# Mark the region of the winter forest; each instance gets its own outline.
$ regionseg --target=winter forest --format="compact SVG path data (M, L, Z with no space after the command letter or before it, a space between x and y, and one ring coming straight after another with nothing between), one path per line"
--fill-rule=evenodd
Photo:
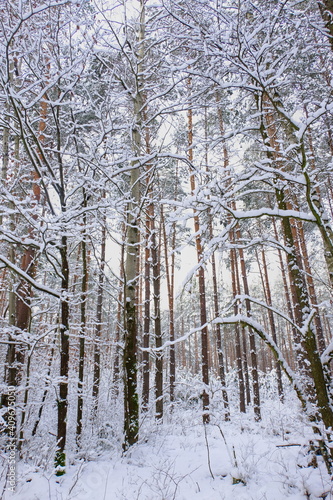
M333 90L333 1L323 0L0 0L0 367L0 498L22 500L274 500L333 499Z

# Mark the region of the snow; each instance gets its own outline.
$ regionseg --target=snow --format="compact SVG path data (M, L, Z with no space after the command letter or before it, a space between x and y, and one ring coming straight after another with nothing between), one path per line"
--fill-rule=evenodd
M284 405L275 398L268 397L263 405L263 420L259 423L254 422L253 413L240 414L235 406L236 398L231 394L232 409L230 422L224 422L220 404L212 403L211 423L206 426L207 448L204 428L201 419L201 402L193 396L194 390L189 383L191 391L183 395L184 401L180 399L172 412L167 411L164 424L157 424L150 415L142 423L141 440L123 456L120 449L105 452L91 461L73 460L74 464L69 466L65 475L57 479L51 468L38 468L31 465L18 463L18 483L16 493L6 493L2 500L207 500L276 500L333 499L332 485L322 461L316 469L308 465L307 444L312 435L311 429L299 410L299 406L291 390L287 391ZM270 386L274 379L266 378L267 392L271 391Z

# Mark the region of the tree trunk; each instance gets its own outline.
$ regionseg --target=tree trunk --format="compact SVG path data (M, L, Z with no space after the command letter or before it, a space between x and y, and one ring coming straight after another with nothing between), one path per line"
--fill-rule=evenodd
M197 259L199 266L198 272L199 290L200 314L201 336L201 357L202 379L204 386L205 386L202 393L203 413L203 423L209 423L210 419L209 414L209 396L206 389L209 383L208 349L208 334L207 321L206 302L205 279L205 273L202 261L202 246L200 232L200 226L199 217L195 209L193 217L194 221L195 241L196 245ZM193 164L193 115L191 105L188 110L188 158L190 163ZM192 195L195 191L195 176L191 167L190 178L190 184ZM191 78L189 78L188 83L189 95L191 91Z
M44 390L40 405L38 412L38 415L35 422L32 432L32 436L35 436L38 426L40 422L44 406L45 401L48 393L48 388L47 386ZM56 336L53 342L49 359L48 363L46 379L49 379L51 372L52 363L54 355L56 339Z
M172 226L171 237L171 264L169 264L168 247L165 223L163 208L161 204L161 223L163 232L164 244L164 250L167 286L169 310L169 339L171 344L170 346L169 375L170 388L169 390L171 404L174 400L176 362L175 356L175 347L174 343L175 339L174 304L174 281L175 259L176 230L174 222Z
M264 248L262 248L261 256L262 258L262 267L261 267L258 255L258 265L260 272L266 302L269 307L272 307L272 298L267 265L266 257ZM277 377L277 383L278 395L282 403L284 400L284 394L282 380L282 376L281 367L277 360L275 362L275 366ZM273 340L278 346L276 328L273 311L270 309L268 309L268 315L270 328Z
M289 250L287 253L287 261L293 300L294 304L294 315L295 321L299 328L295 342L295 346L305 394L309 401L313 403L314 407L313 411L309 415L312 420L322 420L327 431L332 427L333 421L333 412L331 406L332 401L328 388L329 387L328 374L324 373L316 343L316 339L311 322L307 324L308 316L310 311L310 304L304 279L301 267L301 263L295 251L295 246L293 233L289 217L283 217L281 223L285 240L285 245ZM267 156L274 161L279 162L279 146L276 142L276 131L274 128L274 118L270 110L266 110L267 133L263 121L261 124L261 131L265 144L268 141L274 152L267 150ZM280 210L287 210L288 206L285 197L284 191L276 187L275 189L277 205ZM333 458L333 452L331 452L331 458ZM307 323L306 330L303 329Z
M299 241L300 249L304 265L305 272L305 276L308 288L309 295L309 299L312 307L317 309L316 313L314 317L314 322L316 329L316 333L318 344L320 354L322 354L326 348L326 344L323 331L323 328L319 312L317 308L318 301L313 278L312 271L309 259L305 238L303 225L302 221L296 220L296 224L297 236Z
M118 295L117 320L115 331L115 355L113 377L114 392L114 396L117 397L119 392L120 366L120 345L119 343L122 337L121 334L123 326L122 322L124 311L123 301L124 275L125 251L125 246L123 243L121 246L120 269L120 283ZM126 225L124 222L122 225L122 241L125 241L126 237Z
M235 345L236 351L237 371L239 390L239 398L240 410L243 414L246 412L245 393L245 388L243 368L242 355L240 333L240 328L238 324L235 327ZM238 273L237 266L237 256L236 251L233 247L230 252L231 270L232 286L233 292L233 296L236 297L238 293L237 282L236 278ZM238 306L235 300L234 307L234 314L237 315L238 313Z
M82 245L82 280L81 284L80 325L79 355L78 385L78 395L77 418L76 435L77 445L80 446L80 441L82 430L83 404L83 392L84 370L85 346L86 324L86 304L87 300L88 278L87 250L86 213L83 214L83 237L81 245ZM87 208L87 202L85 190L83 190L83 207Z
M101 252L98 276L97 302L96 311L96 321L94 329L94 363L92 396L93 398L93 418L96 418L98 409L98 405L100 382L100 374L101 370L100 361L100 348L102 328L103 311L104 287L105 256L106 250L106 218L104 215L102 224L101 241Z
M57 469L57 475L61 475L65 473L66 456L65 452L67 432L68 389L69 348L69 304L68 300L69 282L68 246L67 240L67 236L63 235L61 239L61 247L60 251L61 257L61 271L62 275L61 286L62 299L61 297L60 352L60 374L61 380L59 385L58 408L57 443L57 450L55 458L55 465Z
M151 222L151 236L152 244L151 249L153 277L153 290L154 312L154 322L155 344L156 349L162 348L162 335L160 309L160 241L157 243L156 232L157 230L155 224L155 214L153 211ZM156 354L155 388L156 409L155 416L158 421L162 421L163 417L163 352L157 349Z
M139 250L140 182L140 167L137 160L133 160L130 178L130 201L128 205L127 218L126 258L124 280L124 347L123 354L124 376L124 441L123 446L124 450L138 441L139 422L139 407L137 389L137 351L138 323L137 286L138 282L137 269ZM144 102L142 91L143 66L145 31L145 3L141 0L140 24L137 39L139 44L137 66L137 86L135 95L133 99L134 111L134 125L132 131L132 150L136 158L140 157L142 146L142 113Z
M333 49L333 0L317 0L317 3L323 20L326 28L328 32L328 36L332 51Z
M219 372L222 388L222 395L225 411L225 420L230 421L230 414L227 390L226 390L225 367L223 351L221 326L218 322L215 326L218 363ZM219 302L218 295L217 274L216 267L215 252L213 252L211 258L212 271L213 291L214 314L216 318L219 317ZM207 108L205 108L205 143L206 141L205 153L206 171L209 175L208 158L208 131ZM213 218L211 213L208 213L208 218L209 236L212 241L213 238ZM228 162L228 156L224 159ZM227 155L227 151L225 155Z

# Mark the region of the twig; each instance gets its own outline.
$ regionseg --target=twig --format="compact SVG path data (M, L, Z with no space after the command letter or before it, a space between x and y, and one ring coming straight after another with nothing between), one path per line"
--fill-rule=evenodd
M206 443L208 459L208 465L210 473L213 479L215 479L213 474L212 472L210 460L210 453L208 441L207 434L206 424L203 424L204 426L205 439Z
M290 444L280 445L276 445L276 447L288 447L299 446L303 446L300 444L296 443L292 443Z
M79 479L82 468L84 464L83 461L80 465L79 469L76 474L76 476L74 480L73 484L70 489L68 493L69 496L76 485Z

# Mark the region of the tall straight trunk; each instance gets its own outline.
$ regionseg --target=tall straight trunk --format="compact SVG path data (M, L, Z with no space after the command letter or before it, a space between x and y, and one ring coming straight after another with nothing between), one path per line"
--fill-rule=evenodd
M314 409L310 416L313 420L322 420L326 429L330 429L333 423L332 398L328 390L327 380L328 374L324 372L317 347L315 334L311 322L302 333L298 330L296 340L295 338L296 349L300 371L303 376L303 382L304 392L309 400L317 406L318 410ZM294 306L294 316L296 324L304 330L304 326L307 321L310 308L310 304L306 286L303 276L300 260L295 251L295 245L293 231L289 217L283 217L281 223L286 246L289 250L287 253L287 261ZM263 121L261 124L261 131L264 142L269 143L274 153L267 150L267 155L270 159L279 163L279 146L276 142L276 132L274 124L274 118L271 110L267 107L265 118L267 125L267 131ZM277 186L275 190L277 206L280 210L287 210L288 206L283 189L282 190ZM331 451L331 461L333 457L333 452Z
M151 270L150 258L151 220L150 205L148 206L146 219L145 250L144 277L144 311L143 334L143 345L144 349L149 349L150 339L150 268ZM144 350L142 356L143 359L142 366L143 385L142 390L142 410L144 411L148 410L150 385L150 357L148 351Z
M333 423L332 396L329 390L330 384L329 375L322 365L317 346L315 333L311 321L309 323L310 303L304 278L300 256L297 254L292 225L289 217L282 217L281 225L286 247L288 251L286 256L294 309L294 318L298 328L296 332L297 336L294 340L299 370L302 377L302 386L303 398L309 402L302 407L308 411L308 416L313 425L314 432L318 437L318 443L328 471L332 473L333 463L333 451L327 444L331 439L330 435ZM260 129L264 144L268 144L271 148L266 150L267 157L284 171L284 166L281 160L280 149L274 114L264 93L262 102L263 106L262 111ZM306 155L303 141L299 148L303 159L302 170L307 186L307 202L312 213L316 216L321 211L320 200L315 200L309 192L310 184L309 174L306 170ZM331 229L316 219L318 228L322 234L325 252L325 258L332 283L333 271L330 266L332 261L333 253L329 254L331 243ZM276 203L279 210L285 211L289 208L285 192L289 190L280 187L276 179L275 189ZM292 142L295 138L292 130L286 130Z
M262 267L260 264L259 257L256 250L258 264L264 292L265 300L268 306L272 307L272 298L266 256L264 248L262 248L261 255L262 263ZM283 389L281 367L279 362L275 361L275 366L277 378L277 384L278 394L281 402L285 401L284 400L284 393ZM272 309L268 309L268 314L269 324L273 340L277 345L277 339L276 326Z
M304 231L304 225L302 221L296 219L295 223L296 229L296 233L304 265L305 275L309 293L309 297L312 307L317 308L318 302L313 277L308 253ZM323 353L326 347L322 324L318 308L313 322L315 323L317 339L320 353ZM311 153L311 157L309 162L312 170L316 170L315 157L315 151L313 143L311 126L308 126L308 136L309 148ZM319 198L321 198L321 194L319 186L315 186L315 191ZM298 201L296 197L293 197L293 203L298 209ZM307 118L309 117L307 107L304 106L305 113ZM328 174L328 187L330 187L330 177ZM331 201L332 191L328 197L330 203Z
M32 437L36 434L38 426L41 420L42 414L44 407L45 401L49 390L50 389L46 386L44 390L43 395L40 401L40 404L37 416L32 432ZM56 340L56 337L55 337L52 345L51 352L49 357L47 369L46 380L49 380L51 373L51 369L54 356Z
M119 390L120 368L120 346L121 334L123 326L122 324L124 308L123 303L124 274L125 252L125 245L123 244L121 245L120 268L120 283L118 295L117 320L115 330L115 350L114 369L113 374L114 396L117 397ZM125 241L126 237L126 225L124 222L122 225L122 241Z
M82 245L82 273L80 307L80 328L79 351L78 389L78 397L77 416L76 435L77 445L79 446L82 432L83 400L84 365L85 351L86 320L86 304L87 300L88 278L87 248L86 213L83 214L83 237L81 245ZM83 192L84 199L83 202L83 207L87 208L87 202L85 190Z
M259 385L257 353L254 333L250 328L249 331L251 367L254 403L255 420L261 420ZM246 339L245 339L243 330L242 334L243 338L243 359L245 374L245 392L248 405L250 402L250 396L248 375ZM239 247L238 251L240 259L241 272L245 295L249 295L249 290L246 269L243 249ZM239 281L237 258L237 254L232 252L231 257L235 274L235 295L240 292L240 285L236 283ZM235 244L236 242L241 240L241 234L238 226L235 231L230 231L230 240ZM218 110L218 114L220 130L222 136L224 133L224 125L221 107L219 105ZM225 167L226 175L229 164L227 148L224 141L224 149ZM240 365L237 370L243 379L243 381L239 380L240 388L244 381L244 377L243 370L240 372ZM250 302L246 300L247 315L251 314ZM236 204L234 200L232 202L232 208L236 210ZM230 180L227 178L226 185L230 185ZM220 103L218 95L217 97L217 102ZM243 408L243 403L241 400L240 404ZM230 222L230 217L228 217L228 222Z
M9 129L9 123L4 126L3 125L2 140L2 156L1 175L1 179L4 184L6 184L7 180L8 167L9 163L9 136L10 138ZM5 112L9 113L9 106L5 104ZM3 216L1 213L0 218L0 225L2 225L3 221Z
M29 331L31 319L31 308L32 288L31 284L21 278L16 290L16 304L15 308L16 320L15 322L18 329L22 331ZM42 148L44 144L48 109L47 95L43 95L40 105L40 111L38 127L38 139L37 154L40 159L42 158ZM24 252L21 259L21 269L33 278L36 272L36 253L35 248L28 246ZM41 190L39 182L39 176L34 168L31 172L32 186L32 200L31 205L37 208L41 201ZM16 360L19 366L24 364L24 351L17 350ZM19 138L16 139L15 153L16 161L19 162ZM47 71L46 78L48 78L50 66L47 59L46 64ZM33 229L31 226L28 231L30 236L33 240ZM33 212L32 217L37 220L38 214ZM20 379L20 367L17 372Z
M326 344L323 331L323 328L319 312L317 308L318 302L317 296L314 283L313 276L308 253L305 238L303 225L302 221L296 220L296 224L297 236L304 265L305 275L305 279L308 287L309 297L310 302L312 307L317 309L316 313L314 317L314 321L319 351L322 355L326 347Z
M138 220L136 214L136 210L139 194L138 190L139 176L138 167L133 166L131 173L131 197L133 201L130 203L128 211L126 261L125 265L124 286L124 332L125 336L124 341L123 357L124 371L124 448L125 450L136 442L138 438L139 422L139 410L137 388L137 338L138 334L136 293L137 283L137 265L138 243L139 239L138 230Z
M60 251L61 259L61 271L62 277L61 284L62 300L61 298L60 337L60 374L61 380L59 384L59 394L57 403L58 409L57 440L57 449L55 459L55 465L57 469L57 475L61 475L65 473L66 456L65 452L67 433L68 390L69 349L69 304L68 300L69 282L68 244L66 235L61 236L61 247Z
M6 358L7 372L7 384L11 386L18 386L22 378L22 368L24 364L24 353L23 346L17 342L17 334L23 331L28 331L30 327L31 312L30 308L31 290L31 285L24 280L22 278L17 285L9 292L9 324L16 327L15 330L16 332L12 339L13 344L9 344ZM21 259L21 269L33 277L35 272L34 263L34 250L28 246ZM20 141L19 137L15 137L14 147L15 167L15 173L20 160ZM11 262L15 263L16 257L14 246L10 246L9 251L9 258ZM10 216L10 225L13 232L16 224L14 216ZM5 167L3 163L3 168L8 168L8 163L4 157ZM14 209L10 201L8 207ZM5 155L10 152L5 150ZM7 148L7 143L3 145ZM4 170L2 175L6 175Z
M327 181L326 192L331 214L331 218L333 218L333 194L332 177L332 173L329 172L327 176ZM333 155L333 136L330 122L327 116L325 118L325 123L327 131L327 140L331 154ZM327 84L330 85L331 75L330 77L330 72L326 71L325 70ZM324 65L324 63L322 60L322 64Z
M19 381L18 363L19 359L17 359L18 349L14 342L8 344L5 366L5 380L7 385L12 387L18 385ZM1 178L5 185L7 184L8 169L9 163L9 136L9 122L7 127L6 125L3 130L3 152L2 159ZM8 307L8 326L15 327L16 310L16 302L14 288L13 278L10 274L9 285L13 288L9 290ZM9 259L14 265L15 261L15 252L13 244L11 245L8 254ZM1 405L8 406L8 393L2 394L1 401ZM10 215L9 227L13 232L15 228L15 224L14 215ZM17 147L17 152L14 153L18 164L18 152L19 144L16 138ZM15 337L13 333L9 338L11 341L15 341ZM9 201L8 205L12 209L14 208ZM0 223L3 224L3 217L1 217ZM9 107L7 104L6 109L9 113Z
M160 315L160 236L157 240L156 235L157 229L155 223L155 214L153 211L151 222L151 239L152 243L151 250L152 259L153 283L154 321L154 327L156 354L155 383L155 392L156 406L155 415L157 420L161 421L163 417L163 352L159 350L162 346L161 313Z
M130 177L130 201L128 205L126 231L126 255L124 279L124 344L123 355L124 377L124 440L123 447L125 451L138 440L139 424L139 406L137 388L137 359L138 315L137 292L138 285L137 266L139 253L140 181L140 168L138 160L133 159ZM134 112L134 125L132 129L132 150L136 159L140 156L142 148L142 112L144 105L144 100L142 92L143 82L143 66L145 31L145 1L140 0L141 7L139 31L137 38L139 46L137 58L137 84L136 92L133 98Z
M239 324L235 324L235 343L236 355L237 371L239 391L239 398L240 410L243 414L246 412L245 391L245 386L243 368L242 353L241 344ZM238 271L237 268L237 256L236 251L233 247L230 252L231 270L233 296L236 297L238 293L237 283L236 279ZM237 315L238 313L238 306L236 302L234 304L234 314Z
M242 355L244 371L245 385L246 403L248 407L251 403L250 377L249 376L248 355L247 337L246 330L244 326L242 326L241 329L241 337Z
M246 409L245 396L248 404L250 403L250 396L249 381L246 348L246 343L243 330L242 329L243 345L243 349L241 343L241 336L239 326L237 325L235 330L236 342L236 348L237 368L239 388L240 406L240 411L245 413ZM237 253L235 249L233 248L230 253L231 266L232 284L234 298L240 292L239 274L238 270ZM220 96L217 89L215 95L217 106L217 115L221 137L223 138L225 130ZM224 163L224 173L226 176L226 188L230 185L231 180L229 174L229 155L225 139L222 138ZM240 240L240 229L235 230L230 230L229 235L230 242L232 242L235 246L236 239ZM235 302L234 311L236 315L238 312L238 307ZM236 210L236 204L234 200L232 202L232 208ZM231 221L231 217L229 214L227 217L229 224Z
M207 319L206 302L205 279L205 273L203 265L201 261L203 252L200 233L200 226L199 217L195 209L193 217L194 221L195 241L196 245L197 259L199 266L198 272L199 290L200 315L201 335L201 356L202 378L203 383L205 386L202 393L203 411L203 422L208 424L210 420L209 413L209 396L206 389L209 383L208 347L208 336ZM193 164L193 114L191 104L188 110L188 158L190 163ZM191 192L195 193L195 178L193 170L191 166L190 177L190 184ZM191 92L191 78L189 78L188 82L189 96Z
M22 278L16 288L15 306L13 308L15 316L15 325L19 332L26 332L30 331L31 321L31 299L33 294L31 284ZM26 412L29 396L31 358L33 354L33 349L29 354L27 362L25 387L21 417L21 423L19 433L18 449L21 450L24 438L24 425L26 418ZM28 246L22 255L20 268L31 277L35 278L36 270L36 251L32 246ZM13 354L15 366L14 373L14 385L18 385L21 381L23 368L25 359L25 352L20 345L15 345ZM39 144L43 145L45 138L44 134L46 126L47 112L48 108L46 95L44 95L41 102L40 109L40 117L38 127L38 136ZM37 207L41 201L41 190L38 182L39 178L34 168L31 172L32 184L32 198L31 205ZM15 155L16 163L19 164L20 148L20 139L16 136L15 143ZM31 226L28 230L29 235L33 240L33 229ZM33 219L37 220L38 216L36 212L32 214ZM41 157L41 150L38 146L37 151L38 156ZM8 157L3 160L8 163ZM4 143L5 148L9 145ZM9 152L5 150L5 155ZM46 68L49 68L48 62Z
M96 312L96 320L94 328L94 357L93 380L92 396L93 398L93 418L97 416L100 382L100 373L101 371L100 360L102 324L103 314L104 285L105 271L106 243L106 216L103 217L101 236L101 252L98 276L97 301Z
M246 404L249 405L251 404L251 396L250 385L248 364L247 343L247 338L244 326L241 326L240 340L241 344L241 354L243 366L244 379L245 383L245 388ZM234 263L235 271L235 277L237 293L239 296L241 293L240 274L239 269L237 251L235 253L235 259Z
M301 370L305 377L305 389L310 401L314 401L317 403L319 412L326 429L330 429L333 425L333 413L331 405L332 402L326 385L325 374L321 363L314 332L311 324L309 324L301 339L301 347L298 352L300 361ZM307 311L310 311L310 305L305 285L301 271L298 265L297 257L292 249L294 249L292 230L289 219L283 218L282 223L287 245L291 250L287 254L288 267L292 285L296 299L295 309L295 318L298 325L302 328L307 318ZM286 205L282 192L277 192L278 207L283 210L286 210Z
M216 325L216 339L218 359L219 374L221 382L222 388L222 395L225 411L225 420L228 421L230 420L230 414L228 396L226 388L225 367L222 342L222 337L221 326L218 322ZM211 259L212 267L213 290L214 310L214 314L216 318L219 317L219 305L218 296L217 277L215 255L213 252Z
M175 347L174 343L175 339L174 301L174 281L175 259L175 254L176 232L175 224L172 225L171 238L171 263L169 263L168 246L164 216L163 205L161 205L161 221L164 243L164 252L167 287L169 311L169 335L170 347L169 370L169 386L170 384L169 392L171 404L174 400L176 359L175 358Z
M258 367L257 356L257 352L255 340L255 335L252 329L250 327L249 332L250 351L251 365L251 369L253 392L253 399L255 419L258 421L261 420L260 397L259 386ZM245 295L250 296L246 268L244 254L243 249L239 248L238 250L240 258L241 272L243 284ZM245 302L246 306L247 315L251 317L251 309L250 302L247 298ZM236 231L238 241L240 241L240 232L238 228Z
M57 437L57 449L55 457L55 466L57 471L57 475L65 474L66 455L65 451L66 447L67 429L68 395L69 350L69 290L70 280L68 254L67 223L63 223L60 245L61 287L60 314L60 375L59 392L57 404L58 408ZM60 127L58 125L57 130L57 157L59 169L59 181L58 194L63 218L65 218L67 210L66 201L65 173L61 151L61 144L62 140ZM57 124L60 124L60 108L57 108Z
M216 342L218 361L219 374L222 387L222 395L225 411L225 420L230 421L230 414L228 396L226 388L225 367L223 351L221 326L218 322L215 326L216 338ZM216 318L219 317L219 305L218 294L217 275L215 253L213 251L211 258L212 271L213 291L214 314ZM206 143L205 152L206 172L209 173L208 160L208 131L207 108L205 108L205 141ZM211 213L208 213L208 218L209 236L212 241L213 238L213 218Z
M154 215L154 207L152 197L152 177L151 173L152 165L149 161L146 167L147 175L146 180L148 204L146 209L145 230L145 247L144 252L145 256L144 269L144 309L143 332L143 345L144 349L142 356L142 375L143 379L142 394L142 410L145 411L148 409L150 386L150 357L148 349L150 344L150 310L151 288L150 278L151 270L151 248L152 222ZM145 140L146 152L149 156L151 152L149 127L145 127ZM147 120L147 111L145 107L143 113L145 121Z
M293 321L293 324L291 328L292 334L294 339L298 338L297 337L297 330L294 325L294 314L292 304L291 293L288 284L287 276L284 262L282 252L280 248L277 249L278 255L283 284L286 304L289 318ZM279 236L276 221L273 217L273 221L274 234L277 242L279 240ZM293 351L294 353L294 348Z
M333 50L333 0L317 0L317 3L324 23L327 30L328 37L332 52Z

